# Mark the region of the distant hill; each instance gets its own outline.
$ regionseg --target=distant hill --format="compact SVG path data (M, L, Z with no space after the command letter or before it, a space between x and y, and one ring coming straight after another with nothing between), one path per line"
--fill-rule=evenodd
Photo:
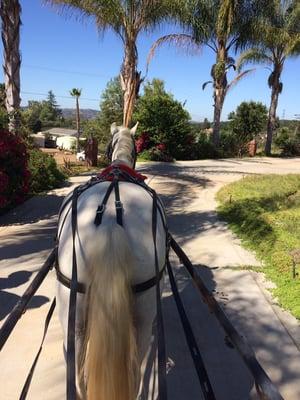
M94 119L98 116L99 112L99 111L92 109L80 109L80 115L82 119ZM62 108L61 110L64 118L71 119L76 118L76 109L70 108Z

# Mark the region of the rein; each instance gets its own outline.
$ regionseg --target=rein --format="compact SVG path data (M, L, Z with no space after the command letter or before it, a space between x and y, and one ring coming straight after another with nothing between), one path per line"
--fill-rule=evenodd
M8 317L0 330L0 351L23 313L24 313L29 302L54 264L55 264L58 281L70 289L69 313L67 347L67 400L76 400L75 331L76 305L77 293L86 293L86 286L77 280L77 263L75 246L77 227L77 200L84 191L93 186L102 182L111 181L108 189L101 203L97 209L94 222L96 226L101 225L102 219L106 204L110 195L115 191L116 222L123 227L123 208L119 193L119 180L139 185L145 189L153 199L152 218L152 229L155 258L155 276L147 281L143 282L132 287L133 293L139 293L156 286L157 312L159 400L167 400L166 367L166 357L163 320L160 291L160 281L167 265L171 287L185 334L185 336L198 377L204 400L215 400L215 396L193 332L182 303L168 257L168 251L171 247L189 273L194 284L211 310L219 321L224 330L239 353L253 376L258 395L261 400L284 400L257 360L253 351L247 342L239 335L214 297L208 290L189 259L168 231L164 216L162 203L154 190L144 183L145 177L124 166L113 165L106 169L98 177L92 178L89 182L74 189L73 194L63 203L59 215L59 219L67 206L71 204L64 217L60 230L57 234L57 244L67 217L71 211L73 247L72 279L68 279L61 273L57 260L57 246L53 249L45 263ZM166 233L167 240L166 244L167 252L166 264L160 272L158 266L156 241L157 221L159 213ZM34 371L41 352L48 328L55 306L55 297L49 309L45 322L43 338L40 347L28 374L19 399L25 400L27 396Z

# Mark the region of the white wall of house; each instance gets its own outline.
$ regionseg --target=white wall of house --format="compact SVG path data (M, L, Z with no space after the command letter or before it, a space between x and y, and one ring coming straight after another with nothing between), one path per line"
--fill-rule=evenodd
M40 148L44 148L45 146L45 135L40 132L36 134L31 134L30 136L33 140L35 145Z
M59 148L67 150L72 150L72 147L73 149L75 145L76 147L76 138L71 136L60 136L62 137L57 137L56 143Z

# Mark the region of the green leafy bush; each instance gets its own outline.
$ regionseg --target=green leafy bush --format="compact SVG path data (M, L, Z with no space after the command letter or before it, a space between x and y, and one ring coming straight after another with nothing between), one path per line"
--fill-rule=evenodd
M295 156L300 155L300 135L297 131L297 133L291 133L287 127L282 127L279 131L274 141L277 146L282 150L282 154L288 156Z
M166 92L164 86L164 82L156 79L144 86L144 94L139 98L134 116L134 119L140 123L139 128L141 131L148 134L151 142L155 145L165 145L166 149L164 153L173 158L180 159L190 159L191 151L195 143L190 124L189 122L190 118L189 114L180 102L175 100L171 94ZM158 153L154 149L153 154Z
M52 189L56 187L64 181L65 175L59 170L55 161L52 157L36 149L32 149L29 154L29 167L31 175L30 182L30 191L33 193L37 193L43 191Z
M206 133L202 132L201 132L195 145L194 154L192 154L194 159L201 159L214 158L218 157L219 154L216 148Z
M239 139L236 134L230 131L223 131L225 132L221 132L220 139L220 147L219 145L220 155L223 157L236 157L239 153L240 148L241 144Z
M162 148L159 147L159 145L157 146L150 148L152 149L145 150L139 154L139 157L143 160L155 161L170 162L174 161L172 157Z
M248 153L248 143L264 132L267 123L268 113L266 106L259 102L249 101L251 102L243 102L237 107L236 111L229 114L228 118L230 121L229 126L232 133L234 134L235 138L228 136L224 137L225 141L225 154L230 150L227 146L228 140L231 141L233 155L242 155Z

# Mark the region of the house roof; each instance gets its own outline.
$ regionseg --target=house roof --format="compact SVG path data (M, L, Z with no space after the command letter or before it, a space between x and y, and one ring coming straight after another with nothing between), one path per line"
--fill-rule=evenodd
M44 133L49 133L50 135L57 136L76 136L77 134L77 130L72 129L60 128L52 128L48 130L43 132Z

